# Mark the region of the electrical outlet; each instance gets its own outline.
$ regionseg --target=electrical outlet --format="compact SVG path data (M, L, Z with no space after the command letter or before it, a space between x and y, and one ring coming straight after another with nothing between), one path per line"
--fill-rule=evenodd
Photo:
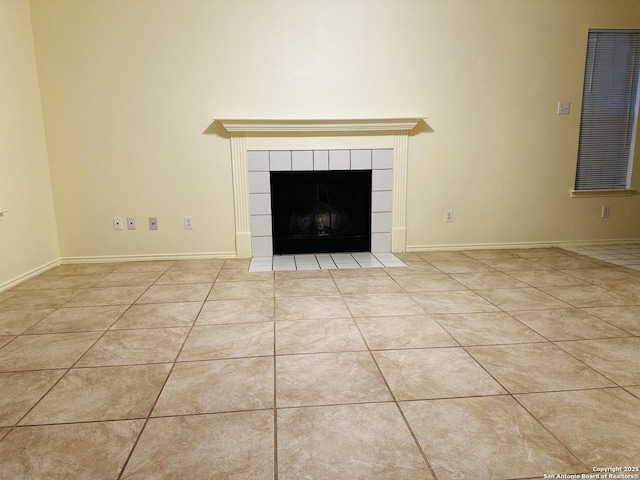
M128 230L135 230L136 228L136 221L135 217L127 217L127 226Z
M122 230L123 228L123 226L122 217L113 217L113 226L114 230Z
M184 219L184 226L185 230L189 230L193 228L193 220L191 216L185 216Z
M445 210L445 222L453 222L453 210Z
M610 214L610 206L602 206L601 213L601 218L609 218Z
M570 102L558 102L557 113L559 115L569 115L570 113Z
M152 230L158 230L158 228L157 217L149 217L149 229Z

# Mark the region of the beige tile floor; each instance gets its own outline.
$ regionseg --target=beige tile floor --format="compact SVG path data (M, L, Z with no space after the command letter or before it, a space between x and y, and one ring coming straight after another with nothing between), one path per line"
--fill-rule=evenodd
M640 466L640 271L564 250L540 249L421 253L399 255L406 267L248 273L248 260L175 261L111 264L63 265L0 294L0 479L366 479L541 479L546 475L591 473L594 467Z

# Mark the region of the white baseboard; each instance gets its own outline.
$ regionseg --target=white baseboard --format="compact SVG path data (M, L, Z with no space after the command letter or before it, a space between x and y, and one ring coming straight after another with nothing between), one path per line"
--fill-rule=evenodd
M415 245L407 246L406 251L411 252L444 251L475 250L494 249L515 249L538 248L549 248L554 247L558 248L582 246L623 245L621 244L635 244L640 243L640 238L631 239L628 238L624 239L591 240L575 241L558 241L536 242L521 242L499 243L469 244L420 245Z
M131 262L136 261L151 261L174 260L209 259L233 259L237 258L235 252L211 252L213 253L165 254L147 254L116 256L87 256L61 257L61 264L67 264L96 263Z
M0 292L4 291L13 287L27 280L43 273L61 264L62 263L61 258L58 258L19 276L4 283L0 285Z

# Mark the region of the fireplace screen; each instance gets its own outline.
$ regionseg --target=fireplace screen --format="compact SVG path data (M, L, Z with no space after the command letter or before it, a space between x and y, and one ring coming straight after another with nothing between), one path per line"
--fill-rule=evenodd
M351 171L312 171L308 172L290 171L283 172L275 171L270 172L271 189L273 240L273 250L275 254L341 252L371 251L371 170Z

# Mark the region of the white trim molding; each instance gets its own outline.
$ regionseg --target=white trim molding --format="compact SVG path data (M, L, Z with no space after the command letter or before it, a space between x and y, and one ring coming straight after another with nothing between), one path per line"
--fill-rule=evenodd
M631 189L601 189L597 190L570 190L570 198L577 198L600 197L627 197L632 196L638 194L638 191Z
M406 196L408 156L408 135L425 117L403 117L401 118L371 119L291 120L222 119L216 120L230 133L235 222L236 257L241 258L252 258L247 155L247 150L295 150L379 148L393 148L393 201L391 249L394 254L406 251Z
M58 258L38 267L27 272L17 277L0 284L0 292L7 290L23 282L39 275L49 270L58 266L62 263L62 259Z
M597 246L631 244L636 244L640 243L640 238L632 239L612 239L572 241L552 241L530 242L489 243L473 244L445 244L423 245L413 245L407 246L406 251L410 253L415 253L437 251L453 251L476 250L488 250L499 249L503 250L514 249L529 249L552 248L568 248L580 246Z

